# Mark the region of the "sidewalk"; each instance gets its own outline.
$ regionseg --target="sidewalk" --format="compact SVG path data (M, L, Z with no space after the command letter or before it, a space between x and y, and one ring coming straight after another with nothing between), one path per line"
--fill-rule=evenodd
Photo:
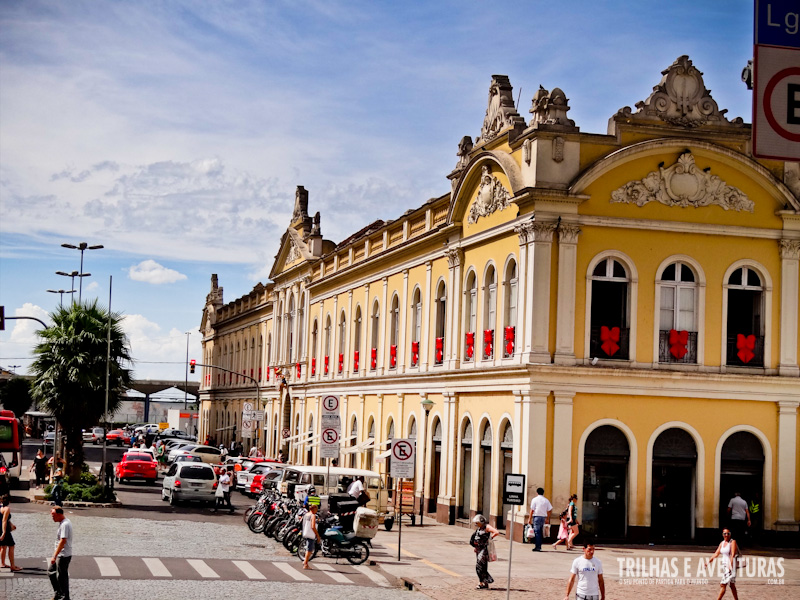
M435 524L427 520L422 528L404 524L402 532L401 560L398 562L398 530L397 525L388 533L382 527L373 542L375 561L388 573L404 581L407 586L437 600L462 600L477 593L498 597L505 594L508 577L509 541L501 537L495 539L499 561L490 564L489 570L495 580L491 591L476 592L475 554L468 544L471 530L460 527ZM697 574L698 567L716 549L679 546L630 547L626 546L598 546L595 555L604 565L607 598L652 600L679 597L683 600L715 598L719 590L719 578L714 570L710 576L704 573ZM555 551L546 542L541 553L532 552L533 544L514 543L512 557L511 598L564 598L570 565L582 553L576 550L567 551L561 546ZM760 549L745 553L753 563L751 570L754 576L760 559L763 567L761 575L771 563L775 569L781 557L784 571L781 584L768 583L768 577L749 576L741 570L737 579L737 587L743 599L786 600L800 598L800 554L795 550ZM627 559L630 566L639 565L640 572L627 574L619 568ZM659 570L656 577L642 577L641 568L649 569L651 564ZM687 566L689 578L684 578Z

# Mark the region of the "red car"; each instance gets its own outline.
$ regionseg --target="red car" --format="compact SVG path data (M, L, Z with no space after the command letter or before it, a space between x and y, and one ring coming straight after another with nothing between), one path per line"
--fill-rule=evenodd
M115 476L117 481L122 481L126 479L142 479L150 483L155 483L157 476L157 463L150 454L146 453L127 452L122 458L115 468Z
M124 443L126 446L130 445L130 437L124 430L120 429L115 429L107 433L106 439L109 444L115 441L118 446L122 446Z

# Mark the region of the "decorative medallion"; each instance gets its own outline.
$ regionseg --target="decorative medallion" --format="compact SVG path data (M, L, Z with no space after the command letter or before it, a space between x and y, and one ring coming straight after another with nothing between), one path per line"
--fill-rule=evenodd
M301 254L297 245L293 242L291 242L287 255L286 263L288 264L293 262L301 258Z
M469 212L468 223L472 224L476 223L479 218L488 216L492 214L496 211L505 209L510 203L510 195L499 180L491 174L488 165L483 165L482 169L481 182L476 199Z
M485 143L497 137L501 131L518 124L524 126L524 119L517 113L513 98L513 89L507 76L503 75L493 75L489 90L488 105L480 135L476 143Z
M678 161L667 169L660 165L659 170L649 173L644 179L629 182L612 193L610 203L630 203L641 207L650 202L657 201L668 206L686 207L691 206L698 208L716 204L726 210L754 212L754 203L739 189L728 185L718 177L698 168L691 153L684 153L679 157Z

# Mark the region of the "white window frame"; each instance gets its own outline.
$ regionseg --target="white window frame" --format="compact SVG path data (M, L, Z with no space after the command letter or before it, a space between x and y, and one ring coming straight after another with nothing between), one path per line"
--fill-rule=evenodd
M762 265L756 261L748 259L742 259L730 265L723 277L722 312L722 319L720 324L721 336L720 371L725 372L729 369L741 372L748 369L760 373L766 371L774 370L771 351L772 339L772 305L773 283L768 270ZM743 367L727 365L727 339L728 289L743 289L739 286L730 286L728 282L733 272L742 266L753 270L759 275L762 285L762 312L763 316L762 325L764 340L764 367Z

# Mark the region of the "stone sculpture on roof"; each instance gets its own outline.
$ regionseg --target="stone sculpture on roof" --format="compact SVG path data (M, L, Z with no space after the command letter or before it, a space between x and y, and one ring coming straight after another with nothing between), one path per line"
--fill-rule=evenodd
M488 165L483 165L481 177L481 181L476 199L471 207L468 218L468 222L472 224L476 223L479 218L488 216L499 210L503 210L511 203L510 199L510 195L499 180L492 175Z
M529 111L533 116L528 126L534 127L541 125L559 125L571 127L575 127L575 122L567 117L567 112L569 111L568 100L563 91L559 88L555 88L550 92L540 85L532 100L532 105Z
M507 76L503 75L493 75L489 90L488 105L480 136L476 143L485 143L497 137L502 130L520 125L524 126L524 119L517 113L513 99L513 89Z

